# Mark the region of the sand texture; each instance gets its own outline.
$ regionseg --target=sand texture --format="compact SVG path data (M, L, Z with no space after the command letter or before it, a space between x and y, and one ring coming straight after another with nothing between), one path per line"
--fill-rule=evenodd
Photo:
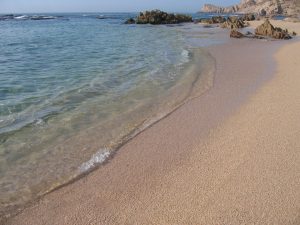
M232 40L227 44L208 48L218 64L213 88L201 96L189 102L123 146L111 161L85 177L76 182L47 195L36 204L28 208L6 223L12 225L84 225L135 224L180 225L193 224L238 225L245 224L300 225L300 41L271 41L242 39ZM292 24L297 32L299 24Z

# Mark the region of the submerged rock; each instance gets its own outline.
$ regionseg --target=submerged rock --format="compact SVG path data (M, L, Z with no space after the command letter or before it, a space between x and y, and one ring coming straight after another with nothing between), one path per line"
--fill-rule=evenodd
M125 23L126 24L134 24L137 22L132 18L130 18L126 20Z
M14 15L12 14L8 14L6 15L0 15L0 20L5 20L14 19Z
M255 29L255 33L256 35L260 35L270 37L277 39L291 39L291 37L288 32L288 30L283 30L282 28L276 27L273 26L267 18L264 23L259 26Z
M137 18L136 19L136 23L139 24L151 24L155 25L160 24L174 24L186 22L192 22L192 17L188 15L178 14L171 14L158 10L151 10L153 11L149 11L141 12Z

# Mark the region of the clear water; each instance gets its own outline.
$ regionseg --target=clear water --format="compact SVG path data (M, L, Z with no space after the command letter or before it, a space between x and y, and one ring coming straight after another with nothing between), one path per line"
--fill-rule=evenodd
M123 25L124 19L135 16L135 14L102 14L107 19L96 19L97 14L66 14L52 20L37 20L17 19L0 21L0 185L0 212L21 205L74 178L106 160L121 144L177 107L194 93L206 90L212 83L211 73L214 63L209 54L195 46L195 32L202 32L192 25L176 26ZM199 37L205 45L215 42L209 42L213 32L205 30ZM200 74L204 80L198 83Z

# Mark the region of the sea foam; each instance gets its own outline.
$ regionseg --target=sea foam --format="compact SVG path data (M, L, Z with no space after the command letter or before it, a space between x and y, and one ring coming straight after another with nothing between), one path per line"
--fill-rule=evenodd
M106 161L110 155L111 154L109 150L105 148L100 150L93 155L90 160L82 164L79 168L80 173L83 173L88 171L95 167L95 166L100 164Z

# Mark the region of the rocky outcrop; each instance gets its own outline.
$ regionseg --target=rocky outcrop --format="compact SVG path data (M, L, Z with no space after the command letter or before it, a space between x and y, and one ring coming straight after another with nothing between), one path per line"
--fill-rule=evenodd
M300 9L300 5L299 0L243 0L238 4L233 6L225 7L221 7L209 4L205 4L201 10L201 12L225 13L234 13L238 12L241 13L254 13L263 16L267 16L274 15L278 14L291 16L292 15L299 15Z
M196 22L204 23L209 24L220 24L218 25L222 28L237 29L238 29L246 27L247 25L244 21L245 18L244 17L232 16L227 18L220 16L214 16L216 17L201 19L197 20Z
M249 31L244 34L240 32L235 29L232 29L230 33L230 37L233 38L245 38L264 39L270 38L279 39L290 39L292 38L291 35L296 35L296 33L295 32L289 33L289 32L286 28L285 30L281 28L277 27L275 27L270 23L268 19L266 21L255 29L255 34L254 34L250 32Z
M205 4L202 8L200 12L218 13L228 13L237 12L238 10L237 5L226 7L222 7L211 4Z
M273 26L268 19L261 25L259 26L255 29L255 34L258 35L270 37L277 39L291 39L291 37L289 34L288 30L283 30L282 28L276 27Z
M155 25L160 24L176 24L186 22L191 22L193 21L191 16L180 14L171 14L158 10L151 10L153 11L149 11L141 12L137 18L136 19L136 23L139 24L151 24Z
M220 25L221 29L222 28L237 29L244 28L246 25L243 20L243 19L238 17L232 16L233 17L228 17L228 18L225 22Z

